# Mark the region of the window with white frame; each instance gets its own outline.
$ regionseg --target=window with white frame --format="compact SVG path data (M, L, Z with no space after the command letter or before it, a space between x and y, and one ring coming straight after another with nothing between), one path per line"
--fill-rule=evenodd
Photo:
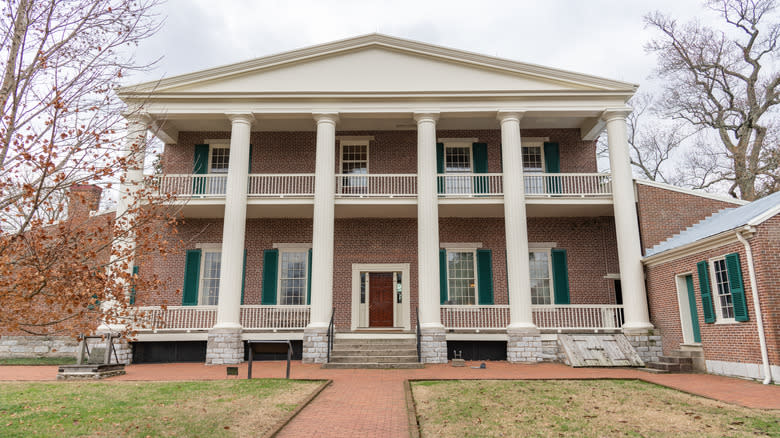
M522 145L522 159L525 176L525 187L526 193L545 193L545 189L544 178L540 175L532 175L535 173L543 173L544 169L544 162L543 149L542 145L532 145Z
M444 145L444 170L447 175L445 178L445 189L447 194L472 194L472 178L468 175L456 175L459 174L468 174L472 173L472 145L468 143L453 143Z
M447 283L448 301L454 305L472 305L476 304L476 250L465 250L446 250L447 260Z
M308 249L284 249L280 250L279 265L279 296L277 302L281 305L306 305L308 266Z
M221 249L203 249L201 261L202 265L200 270L201 274L201 285L200 290L199 305L217 305L219 297L221 265Z
M342 178L342 186L352 188L356 187L363 188L368 187L368 177L359 175L367 175L369 170L368 163L368 141L341 141L341 173L350 176Z
M548 305L553 303L552 296L551 259L549 250L533 250L529 252L531 295L533 305Z
M230 155L230 149L228 144L215 144L210 146L209 169L209 173L212 174L221 175L218 177L213 177L208 179L208 193L213 194L226 194L226 189L227 177Z
M735 316L733 300L729 283L726 260L725 257L711 260L711 272L715 302L717 306L716 313L718 320L733 320Z

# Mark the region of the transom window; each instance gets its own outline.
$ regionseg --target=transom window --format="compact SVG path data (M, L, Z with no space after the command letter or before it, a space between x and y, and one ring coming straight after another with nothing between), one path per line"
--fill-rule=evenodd
M476 304L476 279L475 275L476 269L476 259L474 250L447 250L447 287L449 302L454 305L472 305Z
M221 260L221 251L217 250L204 250L203 253L201 271L201 293L199 299L199 305L217 305L219 296L220 284Z
M712 268L716 303L718 303L719 307L718 318L726 320L735 318L733 300L730 288L725 257L721 259L712 260Z
M279 285L279 296L278 303L282 305L302 305L306 304L308 264L308 250L300 249L293 250L284 250L280 252Z
M531 292L532 304L537 305L547 305L552 304L551 271L551 259L549 250L533 251L529 252Z

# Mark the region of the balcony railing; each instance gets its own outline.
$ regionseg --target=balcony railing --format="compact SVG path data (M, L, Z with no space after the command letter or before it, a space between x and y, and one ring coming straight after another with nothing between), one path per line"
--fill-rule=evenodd
M134 329L141 331L176 331L209 330L216 324L217 306L169 306L165 308L158 306L137 307L137 321ZM267 330L303 329L308 325L310 316L310 306L264 305L241 305L240 320L244 329Z
M386 198L414 198L417 194L417 174L339 174L336 177L336 196L343 198L379 197Z
M279 198L290 197L311 197L314 193L314 174L250 174L249 179L248 196L251 198L271 198L275 197Z
M576 197L588 198L599 197L610 197L612 192L611 183L611 175L603 173L570 173L566 174L556 173L524 173L524 183L526 196L530 198Z
M479 174L467 173L461 174L439 174L437 178L439 196L447 198L472 197L495 197L503 195L503 187L502 174L498 173L481 173Z
M624 319L623 305L574 305L532 305L533 322L539 329L572 330L593 330L618 329L623 325ZM488 305L484 306L468 305L441 305L441 320L446 329L484 330L497 329L504 329L510 324L510 313L508 305Z
M160 176L159 185L160 192L164 194L172 194L176 196L220 197L224 197L226 192L227 174L168 174Z

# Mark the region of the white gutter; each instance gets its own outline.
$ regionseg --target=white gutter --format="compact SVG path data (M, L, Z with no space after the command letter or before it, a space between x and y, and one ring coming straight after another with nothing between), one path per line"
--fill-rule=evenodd
M751 291L753 298L753 304L755 309L757 328L762 358L762 362L765 377L762 383L767 384L771 383L772 379L767 347L762 316L758 292L757 287L756 278L751 247L749 243L742 235L743 232L755 232L748 225L742 229L736 232L737 239L742 242L745 248L751 286Z

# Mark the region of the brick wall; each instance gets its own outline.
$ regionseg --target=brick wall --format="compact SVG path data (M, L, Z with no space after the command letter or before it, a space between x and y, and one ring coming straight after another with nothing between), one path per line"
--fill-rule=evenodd
M652 323L662 331L664 354L678 348L683 341L675 277L679 274L692 273L702 342L705 359L732 362L760 363L761 359L749 273L743 244L737 242L688 256L656 266L646 268L649 305ZM722 256L734 252L739 252L749 321L725 324L704 323L699 281L696 262ZM780 261L780 216L758 227L758 233L750 240L753 251L757 274L757 280L770 354L770 361L776 365L780 359L778 352L778 337L780 309L780 280L776 271ZM716 313L720 308L714 300Z
M251 132L250 142L253 146L252 173L313 173L315 169L316 132ZM375 136L369 145L369 171L373 174L398 173L416 173L417 132L413 130L401 131L338 131L337 135L352 135ZM594 141L582 141L579 136L579 129L522 130L523 137L549 137L550 141L560 143L561 172L596 172L596 147ZM166 144L162 162L165 174L186 174L192 172L194 145L204 143L205 139L230 139L230 132L180 132L178 144ZM437 138L476 138L488 144L488 172L501 173L501 134L499 129L491 130L438 130ZM336 172L340 172L340 149L337 143Z
M736 207L740 204L721 201L710 198L647 185L640 183L636 184L638 199L638 215L642 246L645 251L711 215L723 209Z

